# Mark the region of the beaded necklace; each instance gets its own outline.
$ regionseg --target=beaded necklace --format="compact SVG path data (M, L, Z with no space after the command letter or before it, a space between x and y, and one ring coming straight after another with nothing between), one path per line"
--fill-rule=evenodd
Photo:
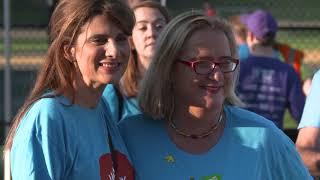
M169 124L172 129L178 134L188 138L197 139L201 139L206 137L213 133L214 133L214 132L218 127L222 121L223 119L223 110L220 114L219 118L217 123L216 123L207 130L206 132L198 134L189 134L178 128L176 126L172 119L169 120Z

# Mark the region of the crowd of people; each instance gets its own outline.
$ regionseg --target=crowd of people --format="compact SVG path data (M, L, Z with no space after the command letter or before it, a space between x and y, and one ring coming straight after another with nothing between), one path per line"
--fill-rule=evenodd
M285 179L292 180L310 179L314 176L320 176L320 112L316 106L319 97L320 85L320 71L314 75L310 89L304 92L300 69L303 56L302 51L276 41L278 26L276 19L267 11L259 10L225 19L219 16L213 8L206 4L206 10L193 10L182 13L172 19L165 7L154 1L89 0L58 0L50 20L49 36L50 42L43 66L40 70L33 89L15 118L5 144L5 156L8 160L9 172L5 179L101 179L106 180L143 179ZM299 134L295 145L282 130L284 111L289 108L290 113L299 124Z

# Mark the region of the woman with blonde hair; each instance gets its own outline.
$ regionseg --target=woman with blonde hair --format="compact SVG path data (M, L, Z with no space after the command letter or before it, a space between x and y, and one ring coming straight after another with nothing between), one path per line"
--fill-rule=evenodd
M128 116L141 113L136 101L136 98L139 88L140 81L143 77L150 63L156 48L156 41L160 33L170 19L167 9L157 2L153 1L143 1L135 4L132 8L136 21L132 33L132 37L130 40L132 46L130 59L125 73L121 81L120 87L116 87L111 85L108 85L104 92L103 96L107 103L110 104L110 110L113 115L113 119L117 122Z
M6 141L5 149L10 152L10 158L12 178L21 180L26 179L66 179L70 180L77 179L133 179L134 171L117 128L113 121L107 118L105 112L105 105L101 99L103 91L107 83L118 83L126 67L130 52L130 48L128 38L131 34L134 21L133 15L130 9L119 1L111 0L60 0L50 20L50 45L42 68L39 73L34 87L30 95L16 117Z
M244 179L311 179L292 143L288 137L273 124L258 115L237 107L242 103L234 93L239 71L239 61L236 54L236 46L231 28L225 21L217 17L208 17L197 11L191 11L182 14L170 21L159 37L156 51L151 63L141 83L138 98L139 104L144 114L137 115L120 122L119 127L137 172L137 179Z

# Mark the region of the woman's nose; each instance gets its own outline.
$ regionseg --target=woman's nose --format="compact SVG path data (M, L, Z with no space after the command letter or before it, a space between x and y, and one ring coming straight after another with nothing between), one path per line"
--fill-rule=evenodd
M116 42L115 42L111 40L111 41L107 43L105 49L105 53L106 57L110 57L115 58L117 56L118 50Z
M224 73L222 71L219 65L216 65L212 68L214 69L210 72L212 73L209 73L208 78L212 80L217 80L215 81L220 80L221 80L221 77L222 79Z
M153 37L153 38L157 37L158 33L156 29L156 27L154 27L151 25L149 25L149 26L146 33L147 33L147 37Z

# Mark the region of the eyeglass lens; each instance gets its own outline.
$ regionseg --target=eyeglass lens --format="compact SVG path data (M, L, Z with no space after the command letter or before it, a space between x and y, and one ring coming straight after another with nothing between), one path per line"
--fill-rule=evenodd
M203 60L204 61L199 61L194 64L195 71L200 74L206 74L211 73L216 66L219 66L220 70L225 73L234 71L235 67L236 67L236 63L230 60L224 61L226 62L219 63L215 63L211 61Z

